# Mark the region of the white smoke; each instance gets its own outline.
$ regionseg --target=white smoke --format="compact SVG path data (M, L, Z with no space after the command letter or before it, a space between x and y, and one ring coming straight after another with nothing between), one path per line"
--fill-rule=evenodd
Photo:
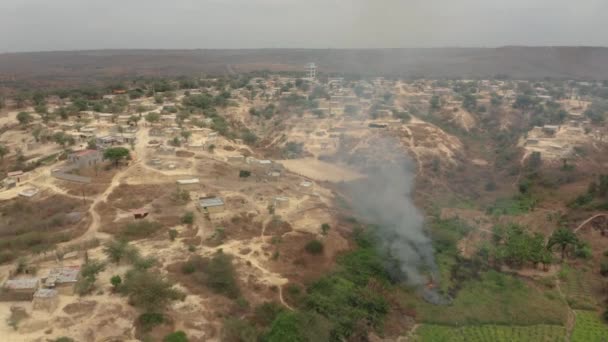
M399 271L410 285L420 285L426 283L428 279L423 269L434 275L436 269L431 238L424 231L424 217L415 205L412 199L412 193L415 175L414 163L401 151L396 160L378 160L378 153L375 149L367 152L358 151L357 160L367 160L366 172L369 177L365 180L348 184L347 189L354 210L363 217L366 221L377 225L376 231L382 251L398 262ZM389 143L379 143L375 147L388 146ZM386 153L391 153L388 148L379 148ZM363 156L359 153L368 154Z

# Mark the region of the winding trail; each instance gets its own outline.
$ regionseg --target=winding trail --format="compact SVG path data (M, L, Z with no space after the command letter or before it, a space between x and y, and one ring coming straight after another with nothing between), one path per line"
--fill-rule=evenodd
M608 217L608 214L604 213L600 213L602 214L597 214L589 218L579 225L574 231L574 233L576 233L586 225L590 222L599 217Z

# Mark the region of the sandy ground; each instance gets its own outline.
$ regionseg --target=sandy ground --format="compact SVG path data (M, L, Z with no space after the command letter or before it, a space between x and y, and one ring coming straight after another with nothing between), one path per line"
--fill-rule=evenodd
M341 181L350 181L364 177L365 176L351 169L334 164L332 164L315 159L309 158L303 159L278 160L278 162L284 166L290 171L303 176L320 181L340 182Z

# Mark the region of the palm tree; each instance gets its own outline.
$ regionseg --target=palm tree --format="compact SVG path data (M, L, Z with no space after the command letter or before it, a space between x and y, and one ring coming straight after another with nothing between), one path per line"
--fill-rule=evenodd
M566 228L560 228L553 232L553 233L549 238L547 245L547 249L552 250L555 245L559 246L561 250L561 256L562 262L565 257L566 249L570 246L575 246L578 242L578 238L573 231Z

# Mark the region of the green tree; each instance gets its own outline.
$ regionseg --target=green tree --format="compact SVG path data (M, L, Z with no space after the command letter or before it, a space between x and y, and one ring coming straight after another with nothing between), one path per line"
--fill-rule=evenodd
M155 112L150 112L145 116L145 120L152 124L158 122L160 119L160 114Z
M97 145L96 140L94 137L87 142L87 148L93 150L97 150Z
M182 331L177 331L167 335L163 338L163 342L187 342L189 341L186 334Z
M559 228L550 236L547 245L547 249L552 250L556 246L560 247L561 253L561 258L562 262L565 259L566 251L569 247L575 247L579 242L578 238L572 230L565 228Z
M121 284L122 282L122 278L118 275L114 275L116 276L111 277L110 281L115 291L116 290L117 290Z
M194 216L193 212L189 212L191 211L187 212L182 216L181 221L183 224L187 224L189 225L193 224L194 220Z
M258 138L254 133L249 130L247 130L241 136L244 142L248 145L252 145L256 143L258 139Z
M185 131L181 131L181 135L184 139L187 142L190 138L192 136L192 132L184 130Z
M88 108L88 101L81 97L79 97L72 100L72 103L77 111L86 111Z
M585 116L590 119L592 123L597 124L598 124L602 123L605 119L604 115L592 109L587 109L584 113Z
M494 107L498 107L501 105L502 105L503 100L502 97L495 93L492 93L491 96L491 106Z
M136 307L144 310L148 312L162 312L168 304L173 300L179 299L183 297L181 293L173 288L173 284L163 279L159 273L138 269L128 271L121 287L121 292L129 297L130 302Z
M268 333L264 339L269 342L281 342L285 341L296 342L321 341L328 341L332 340L331 335L331 324L323 317L315 313L303 312L282 312L274 321ZM339 338L335 340L343 340Z
M323 235L327 235L330 229L330 225L327 223L323 223L321 226L321 230Z
M431 98L430 103L430 107L432 111L434 111L440 108L440 100L439 96L435 95L434 94Z
M105 244L103 250L104 254L108 257L109 261L114 263L119 264L122 259L127 256L131 247L126 240L111 240Z
M599 178L598 192L600 196L606 196L608 193L608 175L600 175Z
M4 160L4 158L9 152L9 148L6 146L2 144L0 144L0 160Z
M32 100L35 106L45 105L46 103L44 94L40 92L33 93Z
M477 106L477 98L472 94L466 94L463 99L463 103L462 104L463 108L470 112L472 112L476 110Z
M24 93L18 93L14 98L16 105L17 108L21 108L25 106L27 99L27 95Z
M118 167L119 162L124 159L128 157L129 157L130 154L128 149L121 147L115 147L113 148L109 148L105 150L103 155L104 159L113 161L116 167Z
M315 255L322 254L324 249L323 243L317 240L310 240L305 246L305 250L309 253Z
M537 151L534 151L530 156L528 162L528 167L532 170L537 170L541 165L542 164L541 153Z
M178 235L178 234L177 230L173 229L170 229L168 232L170 240L174 242Z
M36 142L39 142L41 133L42 133L42 127L38 126L32 130L32 134Z
M80 296L85 295L91 293L95 287L95 283L97 278L98 273L99 273L105 269L105 263L93 260L89 260L88 262L84 264L81 270L79 278L75 286L75 290Z
M26 112L19 112L16 117L19 122L22 126L24 126L28 124L32 121L32 117L30 113Z
M46 114L48 113L48 109L46 105L42 104L38 105L36 105L34 109L36 113L41 114Z
M221 340L225 342L255 342L259 341L258 337L259 333L255 327L251 324L245 320L241 319L232 318L225 321L222 329L222 333Z

